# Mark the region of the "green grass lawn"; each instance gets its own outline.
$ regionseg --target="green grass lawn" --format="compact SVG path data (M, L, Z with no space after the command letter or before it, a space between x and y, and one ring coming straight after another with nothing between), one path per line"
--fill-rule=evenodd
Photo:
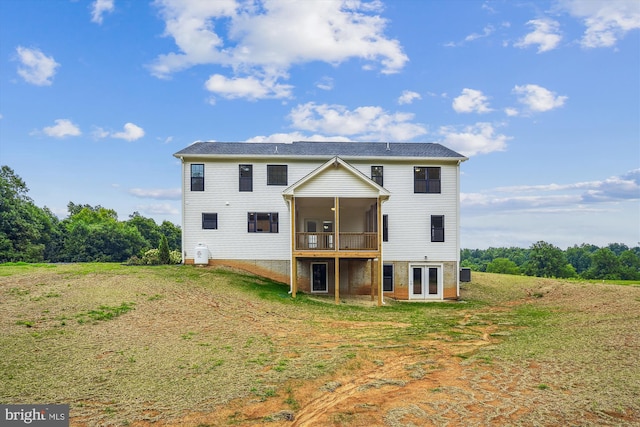
M339 369L356 369L383 351L417 351L428 338L460 346L459 357L470 366L506 366L523 371L533 363L546 367L530 384L540 392L559 393L552 399L558 410L577 414L572 406L594 414L620 413L627 417L640 415L640 374L637 361L640 353L640 287L474 273L473 282L462 285L462 301L418 304L387 300L383 308L347 300L338 306L301 294L292 300L287 286L266 279L229 270L188 266L129 267L116 264L80 264L54 265L0 264L0 403L69 403L75 423L123 425L138 420L167 420L190 411L210 411L236 398L268 399L285 391L288 382L328 377ZM463 344L482 339L489 329L496 345L466 348ZM301 404L289 395L289 406L294 410Z

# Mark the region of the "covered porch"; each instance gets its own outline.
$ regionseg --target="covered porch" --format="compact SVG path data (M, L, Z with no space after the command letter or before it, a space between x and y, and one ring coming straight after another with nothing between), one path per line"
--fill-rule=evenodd
M300 278L306 279L310 292L329 294L328 278L331 274L336 304L340 302L341 290L350 289L355 264L359 272L363 269L356 260L365 260L371 272L361 277L369 277L365 288L370 289L371 296L378 295L378 305L382 305L382 221L381 204L389 198L389 192L351 165L336 156L282 192L289 206L291 230L291 292L295 299ZM299 265L305 266L304 271L298 271ZM323 285L322 290L313 286Z
M380 262L382 250L382 241L380 200L376 197L362 198L336 197L292 197L291 201L292 247L292 295L294 299L298 290L300 277L304 277L304 287L311 293L334 293L336 305L340 303L340 294L363 295L362 289L367 289L373 301L378 296L378 305L382 305L382 263ZM303 271L298 271L299 266L304 266Z

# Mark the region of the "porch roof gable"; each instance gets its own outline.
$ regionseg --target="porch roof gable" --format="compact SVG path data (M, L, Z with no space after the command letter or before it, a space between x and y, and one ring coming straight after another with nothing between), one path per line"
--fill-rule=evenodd
M332 168L343 167L351 176L367 185L377 192L378 196L382 201L386 201L390 196L390 192L386 189L378 184L360 171L339 157L336 156L314 170L296 182L285 189L282 194L285 199L289 200L294 196L297 189L306 184L312 181L319 176L322 175Z

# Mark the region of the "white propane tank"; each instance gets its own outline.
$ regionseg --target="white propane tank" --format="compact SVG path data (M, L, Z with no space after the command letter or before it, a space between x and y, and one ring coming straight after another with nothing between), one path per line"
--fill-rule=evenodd
M199 265L208 265L209 259L209 251L206 245L202 243L197 243L199 244L195 247L195 251L194 264Z

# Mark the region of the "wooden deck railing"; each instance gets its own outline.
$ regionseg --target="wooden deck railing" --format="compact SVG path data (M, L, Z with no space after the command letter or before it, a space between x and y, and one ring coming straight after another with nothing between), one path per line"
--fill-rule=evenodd
M326 250L331 251L335 250L335 233L313 232L300 232L296 234L296 250ZM339 234L339 250L376 250L378 246L377 241L378 237L376 232L345 232Z

